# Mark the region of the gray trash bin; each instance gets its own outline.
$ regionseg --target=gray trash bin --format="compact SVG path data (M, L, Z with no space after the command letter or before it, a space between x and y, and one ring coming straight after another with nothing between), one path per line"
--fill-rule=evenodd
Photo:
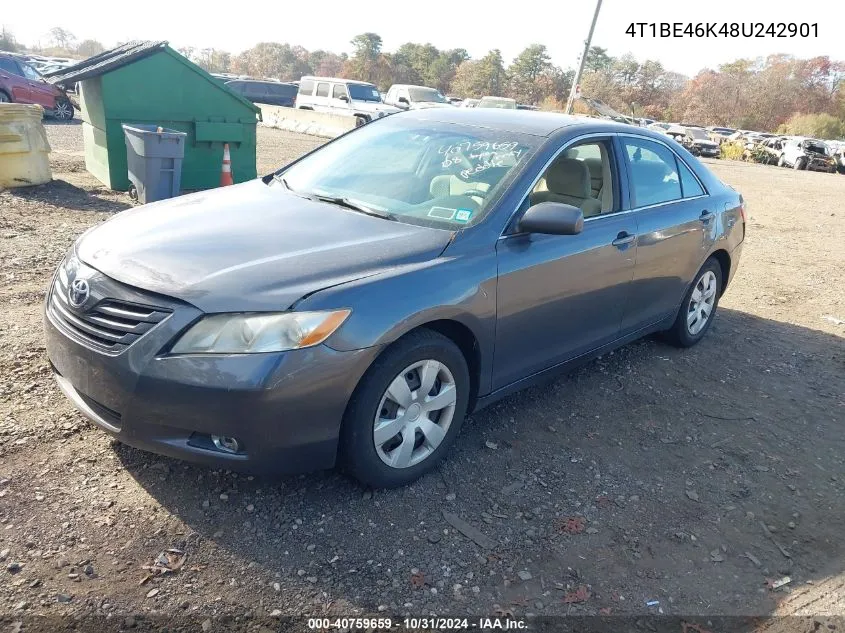
M127 153L128 177L132 184L130 195L143 203L151 202L178 196L180 189L182 164L184 152L186 133L153 125L137 124L123 124Z

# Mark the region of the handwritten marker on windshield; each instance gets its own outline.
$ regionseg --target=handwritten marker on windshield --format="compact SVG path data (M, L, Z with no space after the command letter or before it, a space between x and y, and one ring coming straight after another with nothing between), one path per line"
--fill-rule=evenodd
M229 144L225 142L224 147L222 169L221 173L220 186L234 185L231 169L231 162Z

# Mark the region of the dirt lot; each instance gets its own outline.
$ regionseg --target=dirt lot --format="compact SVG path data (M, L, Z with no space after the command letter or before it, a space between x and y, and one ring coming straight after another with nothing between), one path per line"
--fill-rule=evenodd
M42 341L41 304L50 274L74 237L132 203L126 195L108 191L83 170L79 125L49 125L55 181L45 186L0 193L0 560L0 623L33 614L113 617L125 629L161 618L192 616L193 630L256 629L261 618L299 614L488 614L498 610L524 614L845 614L845 438L845 177L740 163L712 162L710 167L747 198L751 224L739 273L724 298L712 330L700 346L683 352L651 340L635 343L545 387L528 390L472 417L440 470L404 490L373 492L332 471L279 480L257 479L187 465L118 445L75 413L50 378ZM318 144L317 139L262 128L259 135L259 169L268 171ZM157 554L173 546L188 552L183 570L138 585ZM446 523L443 511L460 515L496 544L485 550ZM764 583L788 575L792 582L774 591Z

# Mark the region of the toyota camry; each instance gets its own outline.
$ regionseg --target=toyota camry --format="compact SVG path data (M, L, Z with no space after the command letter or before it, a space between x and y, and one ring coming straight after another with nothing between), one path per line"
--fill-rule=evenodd
M661 133L600 120L549 113L495 109L428 109L393 115L347 133L264 178L216 190L190 194L124 211L80 236L54 273L45 304L46 349L60 389L90 421L130 446L219 467L255 471L298 472L341 465L361 481L380 488L407 484L437 465L455 441L466 415L504 396L653 332L682 348L697 344L711 327L720 298L737 270L745 229L744 201L684 148Z

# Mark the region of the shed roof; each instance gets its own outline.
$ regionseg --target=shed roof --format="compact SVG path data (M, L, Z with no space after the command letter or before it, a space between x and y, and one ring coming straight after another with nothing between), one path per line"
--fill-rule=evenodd
M167 41L133 41L93 56L72 66L54 71L46 75L50 82L54 84L69 82L76 82L102 75L159 52L166 53L236 99L255 112L260 113L260 108L244 97L231 89L197 65L170 47Z
M167 45L167 41L132 41L90 57L74 65L45 74L53 84L69 81L79 81L98 76L126 65L132 62L164 49Z

